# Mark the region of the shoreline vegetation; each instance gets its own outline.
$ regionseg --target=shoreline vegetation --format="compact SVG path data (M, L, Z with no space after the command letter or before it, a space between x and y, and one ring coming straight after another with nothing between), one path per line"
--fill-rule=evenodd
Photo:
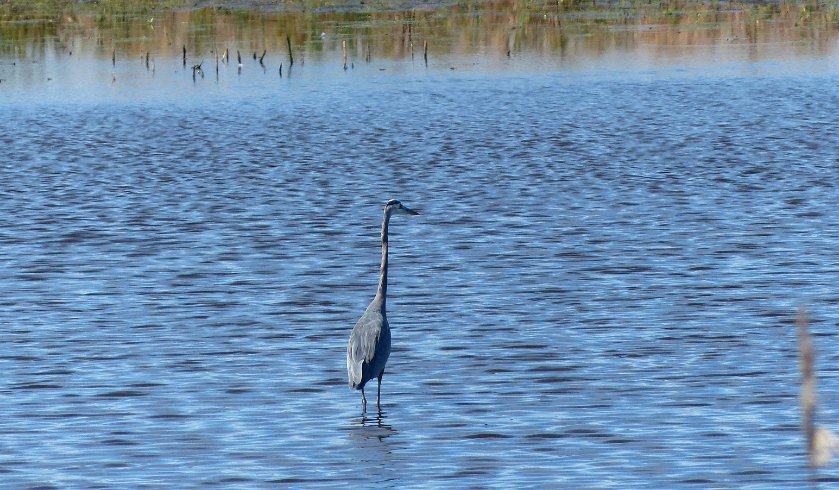
M651 56L672 57L674 46L748 45L757 60L771 51L784 50L794 55L824 53L835 49L839 6L822 3L774 3L584 0L401 1L397 0L296 0L285 2L262 0L34 0L0 0L0 57L21 58L52 48L70 54L93 50L99 56L127 59L143 56L178 57L184 47L199 58L231 47L272 55L287 51L288 43L301 49L302 56L318 57L322 52L349 51L351 61L376 57L393 59L438 54L475 54L508 57L524 52L567 59L580 55L593 56L618 50L646 49Z
M555 18L557 22L589 19L600 23L665 22L669 19L671 23L685 17L712 21L720 16L745 15L749 21L772 20L793 21L796 26L829 22L839 22L839 3L813 1L788 1L664 0L0 0L0 22L33 17L56 18L77 15L132 16L176 11L187 12L206 10L223 13L250 11L265 14L301 14L318 15L341 14L362 14L369 15L414 12L426 12L444 16L461 14L478 15L508 15L520 22L532 18Z
M130 15L179 10L195 10L208 9L229 11L248 10L266 13L371 13L421 11L462 11L487 13L513 11L573 16L577 14L590 15L598 11L635 17L676 16L701 13L746 13L757 17L792 11L798 12L800 21L835 12L839 7L836 3L813 0L785 1L686 0L0 0L0 13L3 17L29 15L53 16L70 14L83 15Z

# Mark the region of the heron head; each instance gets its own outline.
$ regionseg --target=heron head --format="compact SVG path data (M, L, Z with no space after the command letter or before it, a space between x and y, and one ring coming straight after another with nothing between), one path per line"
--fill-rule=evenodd
M418 215L418 212L408 208L399 201L394 199L391 199L386 203L385 208L385 214L399 214Z

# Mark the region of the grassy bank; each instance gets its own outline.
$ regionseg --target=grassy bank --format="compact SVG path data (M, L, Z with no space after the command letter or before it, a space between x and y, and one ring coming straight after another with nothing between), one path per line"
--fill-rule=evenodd
M102 0L98 1L78 0L0 0L0 8L7 12L22 14L30 13L49 14L58 14L69 11L76 12L133 12L177 8L183 8L193 3L183 0Z
M517 10L579 11L595 10L676 12L683 10L728 9L749 10L782 9L786 7L805 8L814 11L836 7L833 3L811 0L787 1L675 0L0 0L0 10L15 14L37 13L41 14L84 13L128 14L179 9L196 9L209 8L231 10L257 10L267 12L355 12L423 10L432 10L456 7L478 10L496 11L499 5L510 6Z
M10 57L37 56L46 49L57 49L65 53L93 51L106 58L137 59L144 55L171 57L179 56L185 46L199 58L229 45L250 52L287 53L287 38L312 58L341 47L343 41L358 59L367 59L371 49L378 57L394 59L413 57L426 41L433 53L469 53L475 50L509 56L525 52L551 56L584 57L619 47L630 50L642 48L667 57L673 46L702 46L748 44L759 50L787 49L798 54L820 53L833 48L839 12L835 4L765 3L647 1L643 0L494 0L298 0L279 2L274 0L0 0L0 53Z
M468 2L425 0L97 0L0 0L0 8L8 13L53 15L68 12L81 13L129 14L180 9L192 9L213 8L229 10L258 10L268 12L347 12L377 10L408 10L416 8L428 9L460 3L469 3L479 5L485 2L472 0Z

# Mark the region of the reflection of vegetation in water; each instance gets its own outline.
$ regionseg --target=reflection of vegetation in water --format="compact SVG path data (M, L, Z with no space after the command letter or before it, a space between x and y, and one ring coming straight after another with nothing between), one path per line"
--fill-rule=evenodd
M725 43L796 45L796 49L818 51L830 49L833 36L832 27L839 18L836 6L705 4L672 1L651 3L629 0L505 0L443 4L433 8L421 0L409 3L386 0L380 2L304 0L275 4L267 10L219 7L223 5L234 7L272 5L262 0L221 1L207 0L198 3L208 8L179 9L184 0L102 0L98 3L78 4L71 0L0 0L0 56L34 56L46 49L94 53L108 57L115 49L120 58L133 58L149 52L154 56L177 57L184 44L192 56L206 56L212 51L228 47L248 53L265 49L273 54L286 53L286 35L305 58L318 58L341 50L341 42L346 39L352 60L363 60L370 52L374 57L398 59L421 53L423 42L428 40L432 53L505 55L523 53L568 57L642 48L664 55L671 46L720 44Z

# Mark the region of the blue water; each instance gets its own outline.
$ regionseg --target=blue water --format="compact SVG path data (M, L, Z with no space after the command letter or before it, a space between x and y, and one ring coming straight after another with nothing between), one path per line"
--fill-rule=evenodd
M795 310L803 305L811 314L819 370L820 424L838 428L839 216L837 74L828 70L812 75L791 60L768 64L737 61L722 67L689 66L508 70L366 67L345 72L309 63L290 77L254 70L196 79L159 61L157 80L148 87L137 81L149 75L139 63L110 78L110 59L97 64L98 82L63 92L55 80L26 85L6 71L0 110L0 332L0 479L7 488L223 488L308 487L802 488L809 477L799 424ZM360 396L346 387L345 348L350 330L376 290L382 206L388 198L399 198L422 216L394 218L391 224L390 318L394 346L383 384L383 411L361 414ZM837 471L827 467L817 476L835 484Z

